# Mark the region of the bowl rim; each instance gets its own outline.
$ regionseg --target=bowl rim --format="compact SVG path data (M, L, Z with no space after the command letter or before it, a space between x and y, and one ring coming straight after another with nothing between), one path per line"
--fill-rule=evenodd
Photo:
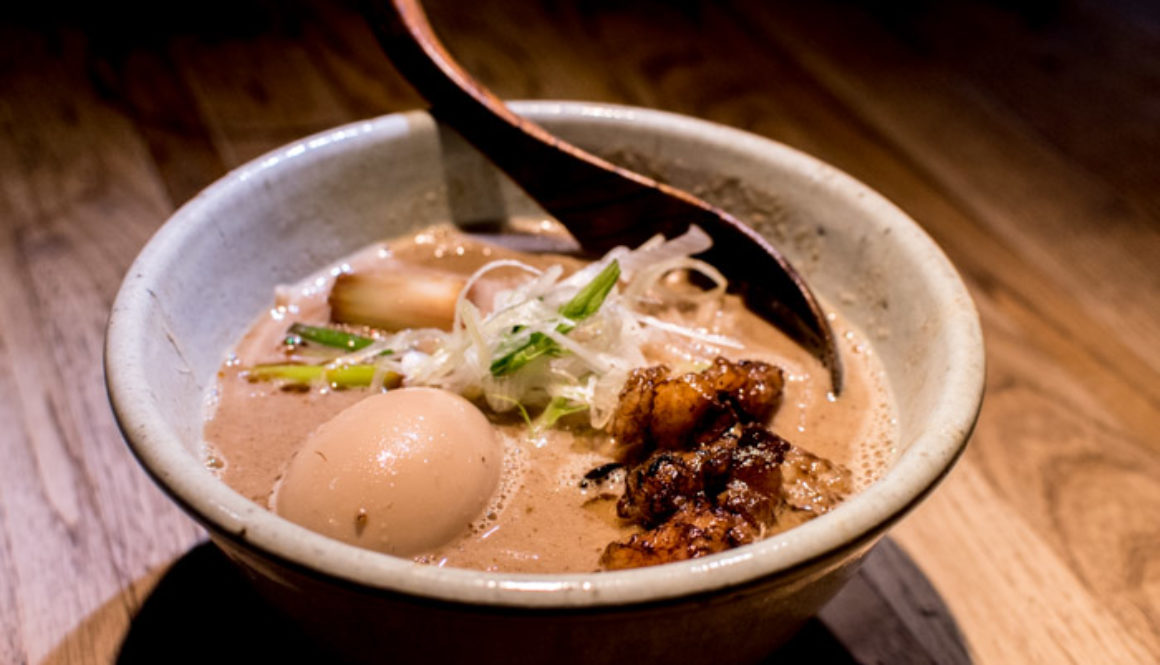
M390 114L337 127L280 147L231 171L178 209L153 236L130 267L110 312L105 349L105 375L110 402L125 440L148 474L184 509L214 531L293 568L359 588L440 601L511 608L572 609L654 603L742 586L796 569L875 536L911 509L945 476L965 446L981 407L984 378L983 340L977 312L963 282L941 249L909 216L866 185L811 156L770 139L708 121L661 111L603 103L564 101L511 101L513 110L538 122L565 120L624 125L642 125L761 155L813 176L823 187L867 212L869 220L895 231L894 240L928 266L930 285L947 304L942 329L958 352L950 356L931 421L941 425L919 435L882 478L825 515L763 541L708 557L629 571L558 574L516 574L430 566L341 543L289 522L240 495L199 464L191 464L191 454L157 410L146 379L149 370L133 342L146 334L151 280L176 253L185 235L197 231L190 222L214 201L244 191L247 181L266 170L281 168L289 162L325 158L325 153L416 132L416 121L431 122L424 110Z

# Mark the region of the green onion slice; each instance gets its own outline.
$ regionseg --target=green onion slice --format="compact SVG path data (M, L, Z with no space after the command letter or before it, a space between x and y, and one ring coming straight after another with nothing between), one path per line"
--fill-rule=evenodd
M306 325L301 323L295 323L289 328L287 340L297 338L316 343L324 346L351 351L356 351L366 347L373 343L374 339L327 327Z
M247 378L252 381L280 381L287 384L307 386L317 381L322 380L337 388L365 387L371 385L377 368L371 364L345 365L330 368L325 365L280 364L263 364L254 366L246 371ZM400 386L402 377L394 372L387 372L384 376L383 387L392 388Z
M574 403L563 397L555 397L549 403L542 413L538 416L536 423L536 429L541 430L548 429L554 426L560 418L572 414L588 410L588 406L584 404Z
M590 282L558 310L561 315L573 321L580 321L589 317L599 309L620 277L620 267L618 261L613 260ZM545 355L558 355L563 352L556 343L545 334L537 332L531 334L525 343L493 360L489 368L492 375L498 377L515 372L533 360ZM560 323L555 330L563 335L569 332L575 327L566 323Z

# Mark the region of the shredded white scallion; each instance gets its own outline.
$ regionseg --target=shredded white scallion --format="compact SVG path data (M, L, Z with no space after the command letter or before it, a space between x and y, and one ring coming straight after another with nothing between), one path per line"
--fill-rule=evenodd
M681 269L702 274L714 283L713 289L695 295L697 299L719 297L725 290L726 280L714 267L691 257L712 246L707 234L693 226L688 232L669 241L658 235L634 250L618 246L600 259L565 277L562 265L541 270L520 261L506 259L487 263L472 274L456 303L453 330L411 329L385 335L364 349L341 357L335 363L375 362L377 384L390 371L403 376L404 384L438 387L474 398L483 397L495 411L544 407L553 399L566 399L570 407L587 407L593 427L605 426L616 407L619 393L631 369L646 365L645 348L675 335L729 348L741 348L733 338L664 321L639 310L643 302L659 291L665 276ZM490 272L504 267L521 269L533 276L517 286L495 292L490 313L484 314L468 297L468 291ZM574 320L561 314L561 309L604 274L616 260L619 278L593 312ZM503 362L521 353L529 354L507 370Z
M473 286L486 274L500 268L509 267L518 268L537 276L542 275L542 271L521 261L510 259L491 261L476 270L468 279L458 295L455 310L455 317L454 328L458 328L461 323L461 315L464 304L468 303L467 297Z
M719 346L737 349L745 348L740 342L730 337L701 331L669 322L664 321L648 315L642 315L639 319L643 324L669 332Z

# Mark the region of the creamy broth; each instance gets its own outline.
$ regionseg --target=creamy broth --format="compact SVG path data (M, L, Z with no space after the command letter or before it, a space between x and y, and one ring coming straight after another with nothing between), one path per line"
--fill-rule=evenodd
M283 472L308 435L323 422L370 394L367 389L288 391L270 383L252 383L243 376L246 367L282 359L281 342L291 321L325 324L329 317L326 299L329 280L340 270L373 270L397 262L467 275L490 260L515 257L539 266L562 262L574 268L577 263L571 258L519 253L470 238L448 228L436 228L366 249L291 290L280 291L276 306L261 316L225 362L210 398L211 407L205 428L210 464L232 488L268 508ZM536 433L511 414L489 415L505 446L504 469L499 491L482 515L454 541L415 558L430 564L516 572L588 572L596 569L604 546L640 528L624 524L616 517L617 484L584 482L584 473L614 459L613 444L605 434L586 428L583 414L566 418L559 427ZM647 360L676 368L717 357L760 360L782 367L786 377L784 398L770 428L797 446L851 469L857 489L871 483L892 459L895 437L893 409L882 369L865 337L836 313L831 320L845 366L845 387L840 399L830 397L828 372L815 359L774 328L747 310L735 296L725 296L717 307L673 316L713 333L726 334L743 343L742 351L676 338L646 349Z

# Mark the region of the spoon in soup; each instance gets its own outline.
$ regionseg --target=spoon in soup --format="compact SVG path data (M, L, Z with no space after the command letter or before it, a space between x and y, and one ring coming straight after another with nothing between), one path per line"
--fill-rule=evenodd
M367 0L364 12L383 49L401 74L431 105L431 115L462 135L570 232L584 251L599 255L619 245L634 247L658 233L675 238L695 223L713 240L713 246L698 257L720 269L751 310L783 331L823 363L830 373L833 395L841 393L843 374L834 336L823 310L801 276L768 241L733 216L688 193L613 164L559 138L510 110L500 99L468 74L448 53L435 34L418 0Z

